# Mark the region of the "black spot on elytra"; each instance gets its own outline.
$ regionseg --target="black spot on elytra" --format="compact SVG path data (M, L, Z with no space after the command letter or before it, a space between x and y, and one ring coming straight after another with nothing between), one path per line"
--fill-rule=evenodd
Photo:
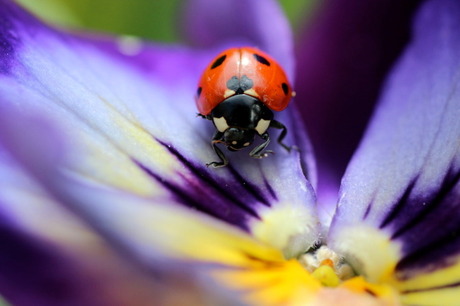
M236 94L241 94L250 89L253 87L253 81L245 75L244 75L240 78L234 76L230 79L227 82L227 88L231 90L235 91Z
M254 53L253 55L256 60L260 63L265 65L270 66L270 62L264 57L258 54L256 54Z
M202 87L198 87L197 92L197 97L199 97L200 96L202 91Z
M285 95L287 95L289 91L289 88L287 84L286 83L282 83L281 86Z
M214 69L219 66L225 61L226 57L226 55L222 55L222 56L215 60L212 65L210 69Z

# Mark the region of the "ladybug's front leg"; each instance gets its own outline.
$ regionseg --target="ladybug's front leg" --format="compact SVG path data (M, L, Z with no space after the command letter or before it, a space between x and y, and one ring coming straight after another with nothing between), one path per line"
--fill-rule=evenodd
M216 131L212 140L212 146L215 152L220 159L220 162L215 162L217 161L211 162L206 164L206 166L216 168L224 167L228 164L228 160L224 154L217 146L218 143L222 143L221 139L223 135L223 133Z
M264 151L270 142L270 138L268 133L266 132L260 136L265 141L261 144L252 150L249 154L251 157L260 159L268 156L269 153L273 153L273 151L269 150Z
M276 128L278 129L282 129L281 133L277 140L278 143L289 152L294 148L291 146L289 146L282 142L285 137L287 133L287 128L281 123L275 120L272 120L270 123L270 127Z

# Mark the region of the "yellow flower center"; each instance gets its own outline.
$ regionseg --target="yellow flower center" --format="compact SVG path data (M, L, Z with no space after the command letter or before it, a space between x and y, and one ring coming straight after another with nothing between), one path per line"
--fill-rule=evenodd
M391 286L383 284L373 284L366 281L364 277L355 275L352 268L327 247L324 246L314 252L305 254L296 259L269 262L255 258L251 258L251 264L243 268L220 270L212 274L227 287L232 288L243 295L243 300L251 305L372 305L399 305L399 296Z

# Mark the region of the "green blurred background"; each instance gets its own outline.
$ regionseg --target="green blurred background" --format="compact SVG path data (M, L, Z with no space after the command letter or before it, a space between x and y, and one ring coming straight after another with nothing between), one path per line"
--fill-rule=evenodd
M73 29L88 29L102 32L136 36L158 41L171 42L180 40L179 22L176 18L180 17L181 5L185 0L16 0L20 3L49 23L62 27ZM295 30L304 24L319 0L279 0Z

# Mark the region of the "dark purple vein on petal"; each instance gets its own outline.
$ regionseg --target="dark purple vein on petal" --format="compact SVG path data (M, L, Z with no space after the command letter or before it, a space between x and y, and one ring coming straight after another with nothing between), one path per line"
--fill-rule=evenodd
M255 185L247 180L235 168L228 166L225 170L230 174L223 177L215 175L212 169L208 169L203 165L195 163L189 160L184 156L173 146L160 140L155 139L161 144L173 155L177 158L192 176L178 172L174 178L164 177L147 166L138 160L132 159L135 164L145 173L150 177L165 187L179 203L185 206L202 212L231 224L235 225L244 230L249 231L248 223L250 219L261 219L257 211L257 206L263 205L270 208L272 201L277 199L276 193L265 178L262 186Z
M371 202L367 207L364 214L362 219L365 220L368 216L371 210L371 208L373 204L373 202Z
M398 274L401 279L406 279L421 271L434 271L455 264L455 260L451 260L460 253L460 170L450 170L446 175L441 185L436 192L424 197L408 196L404 210L396 217L392 221L392 225L394 229L392 239L404 241L403 251L404 255L398 263L396 267Z
M460 251L460 223L456 227L451 229L441 237L437 237L436 240L405 255L398 263L395 268L398 271L403 273L398 273L398 278L403 280L410 278L410 274L403 272L412 269L419 269L425 272L431 272L455 264L455 261L449 260L449 254L455 254ZM423 237L419 237L420 240L423 240Z
M418 177L416 177L409 183L405 191L398 201L396 202L391 211L385 218L382 222L380 226L380 228L384 228L385 227L401 214L401 212L407 203L408 200L412 192Z
M414 199L421 204L423 208L415 214L413 218L396 230L392 236L392 239L395 239L402 235L405 232L411 229L416 225L424 221L424 219L430 218L432 216L436 215L436 209L443 209L439 206L445 204L446 199L453 190L460 180L460 171L452 175L452 170L448 175L446 175L442 184L438 192L434 195L432 199L424 200L426 199Z
M241 182L242 187L250 194L260 202L265 205L270 207L271 205L268 199L264 197L263 193L259 188L242 177L240 173L235 170L230 164L229 166L227 166L231 174L235 177L237 181ZM265 180L266 184L270 187L269 191L272 195L274 193L272 188L269 186L267 181Z
M275 192L272 187L266 179L264 177L264 183L271 196L274 200L278 200L278 198Z
M367 218L371 211L375 200L375 194L374 192L372 199L368 205L366 209L362 219L365 220Z
M215 217L220 217L219 214L204 206L202 202L198 201L192 196L191 196L180 186L166 180L155 173L137 160L133 159L133 162L147 174L154 179L159 182L169 190L176 196L177 196L180 201L187 204L187 206L194 208L205 213Z
M249 202L240 200L241 195L232 194L229 190L230 188L222 186L228 186L235 183L233 182L227 182L218 179L211 176L211 172L207 169L203 167L198 167L188 160L173 146L156 139L161 144L171 153L181 161L184 166L185 166L198 178L228 199L235 203L241 207L248 207L245 203ZM229 165L227 167L234 176L237 184L247 190L250 195L254 196L254 198L263 204L270 206L270 203L265 198L261 196L261 190L252 184L251 185L236 171Z

